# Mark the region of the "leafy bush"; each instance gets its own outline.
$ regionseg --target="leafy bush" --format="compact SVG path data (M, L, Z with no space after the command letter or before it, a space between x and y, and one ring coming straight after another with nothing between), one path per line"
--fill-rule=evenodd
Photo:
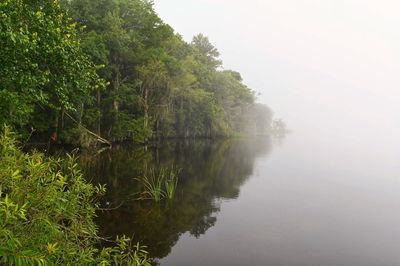
M130 246L130 240L124 237L117 239L117 246L97 250L96 245L100 242L97 233L97 228L93 220L97 206L96 199L106 191L104 186L94 186L86 182L73 156L69 156L65 159L46 158L43 154L36 152L29 154L23 152L17 147L15 139L9 129L5 128L0 136L0 265L123 265L151 265L146 251L138 243L135 247Z

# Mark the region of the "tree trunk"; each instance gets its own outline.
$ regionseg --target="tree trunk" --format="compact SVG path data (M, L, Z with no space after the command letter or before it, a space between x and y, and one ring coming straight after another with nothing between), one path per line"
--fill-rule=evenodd
M179 115L178 120L178 136L180 137L184 137L184 127L183 110L183 104L184 106L183 96L181 96L180 99Z
M159 119L157 119L156 122L156 140L158 141L160 139L159 132Z
M149 112L148 99L148 89L146 88L144 88L144 98L143 96L144 102L144 129L147 131L149 124L149 115L148 110ZM145 138L145 142L147 142L147 135Z
M65 110L66 109L62 108L61 113L61 130L65 129L64 128L64 122Z
M101 94L100 90L97 90L96 96L97 100L97 105L99 112L97 124L97 135L101 136L101 108L100 104L101 100Z
M113 83L113 89L115 92L115 93L113 101L113 108L115 112L114 121L115 122L111 123L110 127L108 131L108 135L110 138L113 127L118 121L119 103L117 99L120 83L120 76L119 69L117 69L115 75L115 77Z
M53 126L53 131L50 138L50 142L56 142L58 138L59 119L59 113L57 110L56 115Z
M117 93L118 92L120 84L120 75L119 71L117 71L114 82L114 89ZM117 114L119 110L119 103L117 99L115 97L113 103L114 110L115 110Z

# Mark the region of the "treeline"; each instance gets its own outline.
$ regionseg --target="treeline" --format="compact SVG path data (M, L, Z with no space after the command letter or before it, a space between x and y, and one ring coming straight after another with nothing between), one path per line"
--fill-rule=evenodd
M160 19L154 10L152 1L142 0L34 0L9 0L0 2L0 124L7 123L26 135L32 133L33 140L48 140L79 144L89 144L96 135L112 141L132 140L145 143L148 139L176 137L209 137L228 136L236 134L265 133L272 126L272 112L267 106L255 103L255 93L243 83L241 75L237 72L223 69L218 51L202 33L196 36L188 44L169 26Z

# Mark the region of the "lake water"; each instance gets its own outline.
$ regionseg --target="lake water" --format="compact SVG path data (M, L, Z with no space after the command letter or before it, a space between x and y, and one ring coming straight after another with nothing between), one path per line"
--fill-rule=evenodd
M211 141L201 140L189 142L170 142L146 149L127 145L118 146L95 157L82 157L82 163L93 182L107 184L108 193L102 202L103 206L115 207L121 205L118 209L100 213L98 219L101 235L111 237L124 234L147 246L150 253L162 265L223 265L342 266L390 266L400 265L400 188L399 147L384 139L365 139L335 136L313 135L295 132L283 138L266 137ZM157 204L150 201L135 201L139 187L137 179L145 170L160 165L168 167L174 165L182 168L176 195L172 201L165 200Z

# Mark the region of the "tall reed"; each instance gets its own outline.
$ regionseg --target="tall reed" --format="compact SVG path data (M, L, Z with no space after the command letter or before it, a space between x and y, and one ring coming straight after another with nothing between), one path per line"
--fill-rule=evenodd
M181 170L182 169L177 169L173 167L171 168L172 169L166 170L167 174L165 180L165 193L167 198L169 199L173 199L176 189L178 182L179 174Z
M155 169L151 167L148 174L145 174L142 178L138 179L143 185L144 189L143 193L152 199L157 202L161 200L161 199L165 197L165 193L163 187L164 174L164 170L162 169L157 173Z
M143 177L136 179L142 183L144 191L142 193L145 197L145 199L148 198L152 199L157 202L158 202L164 198L173 199L175 194L178 182L178 176L181 170L173 167L169 168L160 167L158 171L154 168L151 168L148 173L143 175Z

